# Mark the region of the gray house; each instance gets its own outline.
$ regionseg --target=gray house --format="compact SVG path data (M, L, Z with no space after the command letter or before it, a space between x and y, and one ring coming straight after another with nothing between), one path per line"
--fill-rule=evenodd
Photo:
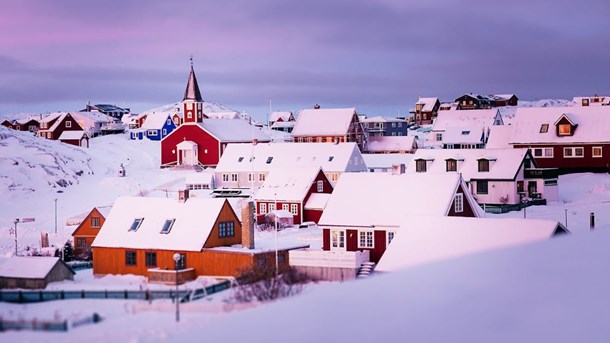
M0 258L0 289L13 288L36 289L44 289L49 283L58 281L69 280L73 280L75 272L58 257L10 257L8 258Z

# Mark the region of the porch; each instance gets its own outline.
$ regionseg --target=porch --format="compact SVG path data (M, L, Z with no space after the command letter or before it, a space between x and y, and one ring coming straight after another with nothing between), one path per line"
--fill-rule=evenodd
M360 251L327 251L316 249L300 249L289 251L289 260L290 266L316 280L341 281L355 279L362 264L370 261L370 254L368 250Z

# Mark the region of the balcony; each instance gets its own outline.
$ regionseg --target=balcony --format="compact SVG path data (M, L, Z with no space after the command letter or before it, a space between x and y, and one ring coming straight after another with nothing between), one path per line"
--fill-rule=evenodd
M327 251L316 249L301 249L297 250L289 250L289 261L291 266L313 267L332 268L357 269L363 264L361 263L370 261L370 255L368 250L362 251Z
M559 172L558 168L529 168L524 170L524 178L527 179L554 179L558 178Z

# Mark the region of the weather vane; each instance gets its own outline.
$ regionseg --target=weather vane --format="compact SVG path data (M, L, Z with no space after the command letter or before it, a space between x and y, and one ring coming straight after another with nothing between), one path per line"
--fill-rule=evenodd
M190 58L190 62L192 68L193 66L193 56L191 53Z

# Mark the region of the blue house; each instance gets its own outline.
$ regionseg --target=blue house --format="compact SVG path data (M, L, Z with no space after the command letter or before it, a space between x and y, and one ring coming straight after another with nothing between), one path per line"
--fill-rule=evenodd
M367 131L369 137L384 136L407 136L408 126L408 122L403 119L394 118L378 116L376 117L363 119L362 122L366 131Z
M153 113L148 115L145 121L142 126L145 135L148 139L158 141L162 140L165 136L169 135L175 128L176 130L176 126L171 118L170 114L166 113Z

